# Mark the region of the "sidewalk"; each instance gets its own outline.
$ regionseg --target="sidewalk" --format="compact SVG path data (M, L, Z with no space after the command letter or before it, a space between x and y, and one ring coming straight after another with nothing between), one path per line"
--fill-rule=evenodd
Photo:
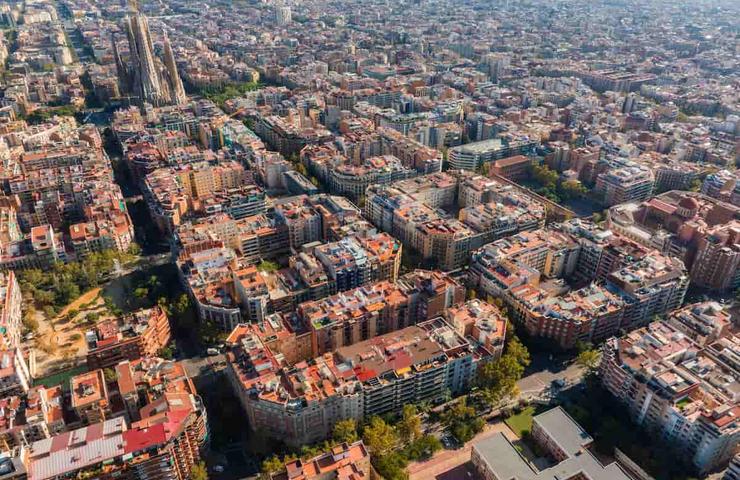
M432 480L445 473L461 466L470 461L473 442L487 438L502 432L513 441L518 439L511 429L502 421L491 424L486 424L484 431L479 434L472 440L466 443L462 448L455 450L443 450L434 455L431 459L421 462L414 462L410 463L407 469L409 476L409 480Z

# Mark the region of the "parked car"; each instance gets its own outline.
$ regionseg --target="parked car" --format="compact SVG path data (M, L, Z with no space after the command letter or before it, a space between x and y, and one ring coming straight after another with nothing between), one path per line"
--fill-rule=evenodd
M208 348L206 351L207 355L211 356L215 356L219 355L219 350L216 348Z
M567 382L563 379L557 379L552 381L552 384L554 387L562 389L563 388L567 385Z
M444 447L448 449L457 449L459 445L456 439L450 435L446 435L441 438L441 441Z

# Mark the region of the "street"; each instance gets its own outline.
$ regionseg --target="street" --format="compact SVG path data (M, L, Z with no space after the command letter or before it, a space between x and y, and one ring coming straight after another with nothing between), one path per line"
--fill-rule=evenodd
M528 370L536 370L524 377L517 383L520 391L520 398L529 399L535 398L541 395L550 389L556 381L563 381L565 387L579 382L585 372L583 367L574 363L570 363L566 360L552 359L550 355L541 354L543 355L533 355L532 362Z

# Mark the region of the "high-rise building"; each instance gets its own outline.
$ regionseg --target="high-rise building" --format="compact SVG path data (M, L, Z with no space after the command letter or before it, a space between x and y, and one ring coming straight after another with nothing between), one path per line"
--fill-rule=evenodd
M277 25L282 26L286 25L290 23L292 19L292 14L290 6L278 6L275 10L275 17Z
M169 104L181 104L187 100L183 85L177 70L173 52L168 38L164 36L164 55L163 62L158 60L155 55L147 18L136 10L133 15L126 18L125 25L129 46L129 65L125 64L121 58L115 40L112 39L114 56L122 90L133 96L138 98L140 103L147 103L157 106Z
M171 97L172 103L179 104L185 103L188 100L180 77L178 73L173 51L168 37L165 34L164 41L164 63L169 80L171 84Z

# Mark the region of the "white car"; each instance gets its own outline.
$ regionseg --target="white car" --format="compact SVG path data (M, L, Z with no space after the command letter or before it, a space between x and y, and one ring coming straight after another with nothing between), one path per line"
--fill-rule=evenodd
M218 349L214 348L208 348L206 351L207 355L211 356L215 356L219 355L219 353Z

